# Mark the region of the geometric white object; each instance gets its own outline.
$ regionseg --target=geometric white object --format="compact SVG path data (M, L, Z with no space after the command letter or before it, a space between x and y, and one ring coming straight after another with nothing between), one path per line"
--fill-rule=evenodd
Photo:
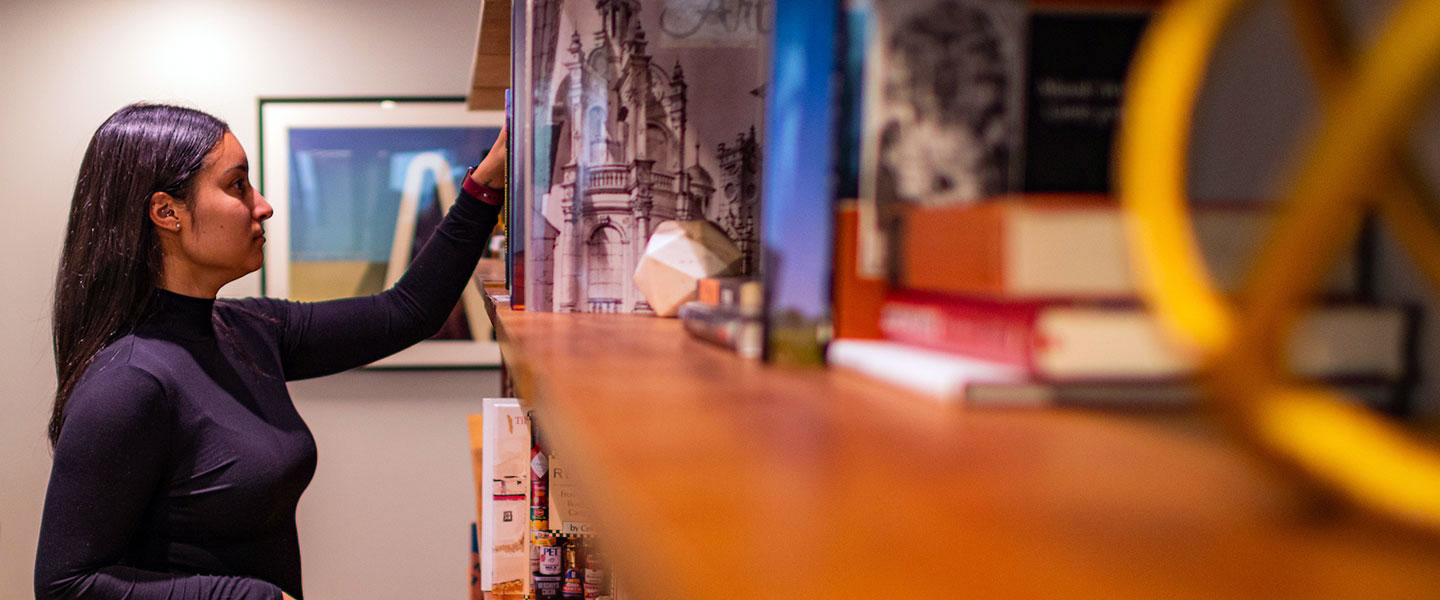
M729 275L740 265L742 253L722 230L709 221L662 221L652 234L634 275L635 284L655 314L664 317L674 316L681 305L695 298L697 282L702 278Z

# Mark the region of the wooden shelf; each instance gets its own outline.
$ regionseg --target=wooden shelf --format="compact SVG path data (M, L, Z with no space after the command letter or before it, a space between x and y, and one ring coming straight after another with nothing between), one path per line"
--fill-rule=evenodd
M599 508L598 530L627 586L642 598L890 598L1145 597L1149 598L1312 597L1403 598L1440 597L1440 542L1404 534L1349 514L1325 515L1292 485L1263 468L1197 418L1124 416L1059 410L983 412L935 403L844 372L781 370L746 361L686 337L677 321L637 316L514 312L487 299L516 392L538 415L547 439L582 469L581 480Z
M476 48L472 64L469 90L467 94L467 107L471 110L503 110L505 106L504 93L510 86L511 0L482 0L477 21Z

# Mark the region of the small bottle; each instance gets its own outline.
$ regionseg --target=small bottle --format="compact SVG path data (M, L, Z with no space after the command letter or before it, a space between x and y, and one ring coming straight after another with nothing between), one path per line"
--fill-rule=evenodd
M554 536L548 532L535 532L532 536L533 549L536 557L536 567L533 572L533 584L532 595L535 600L561 600L562 570L561 548L557 546Z
M585 547L584 557L585 567L583 585L584 600L598 600L603 597L608 597L608 587L607 574L604 568L601 553L596 545L588 542Z
M562 597L566 600L579 600L583 599L582 565L577 558L577 540L567 539L563 547L564 569L562 588Z
M538 425L533 417L530 421L532 436L532 460L530 464L531 472L531 498L530 517L532 530L548 530L548 460L542 445Z

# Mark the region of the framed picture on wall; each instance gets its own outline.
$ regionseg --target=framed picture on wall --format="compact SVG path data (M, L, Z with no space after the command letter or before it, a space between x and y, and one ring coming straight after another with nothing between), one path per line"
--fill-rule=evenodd
M313 99L265 98L260 100L260 187L275 212L266 228L269 242L262 274L263 295L300 301L319 301L380 293L398 280L453 203L469 167L479 163L494 142L504 122L504 111L468 111L463 98L369 98ZM472 279L441 331L430 339L371 365L392 368L457 368L498 366L500 357L479 289Z

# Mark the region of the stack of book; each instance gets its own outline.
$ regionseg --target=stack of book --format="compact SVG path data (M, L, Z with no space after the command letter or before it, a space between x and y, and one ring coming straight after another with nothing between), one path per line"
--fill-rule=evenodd
M697 281L696 299L681 306L677 315L686 331L696 338L727 348L748 359L760 359L764 350L763 298L760 281L736 277L711 277Z
M892 283L878 311L880 340L839 340L830 345L831 364L856 369L935 396L978 404L1033 405L1058 404L1172 406L1192 404L1199 396L1191 380L1199 366L1195 358L1166 340L1159 324L1140 302L1126 244L1122 211L1111 198L1099 195L1032 194L992 198L969 205L908 210L896 238ZM1365 401L1388 408L1406 372L1412 318L1404 307L1361 302L1354 260L1342 262L1329 279L1324 300L1303 318L1289 338L1285 358L1297 377L1342 386ZM1207 264L1221 288L1234 291L1261 241L1268 214L1257 207L1225 206L1195 207L1197 234Z
M863 95L863 132L859 149L845 149L844 158L859 154L856 210L843 203L835 222L835 339L826 351L830 365L858 370L934 396L979 405L1096 405L1189 406L1197 400L1197 358L1170 344L1140 301L1126 238L1125 216L1112 193L1109 174L1113 134L1120 115L1129 60L1157 1L1003 0L988 2L909 0L902 2L847 2L853 38L864 40L863 68L845 70L850 95ZM1359 260L1355 256L1337 265L1318 305L1289 337L1286 360L1297 377L1343 386L1365 400L1390 407L1407 376L1409 338L1414 322L1406 308L1365 303ZM1251 202L1214 202L1191 208L1205 263L1222 288L1235 291L1262 243L1269 216L1265 206Z

